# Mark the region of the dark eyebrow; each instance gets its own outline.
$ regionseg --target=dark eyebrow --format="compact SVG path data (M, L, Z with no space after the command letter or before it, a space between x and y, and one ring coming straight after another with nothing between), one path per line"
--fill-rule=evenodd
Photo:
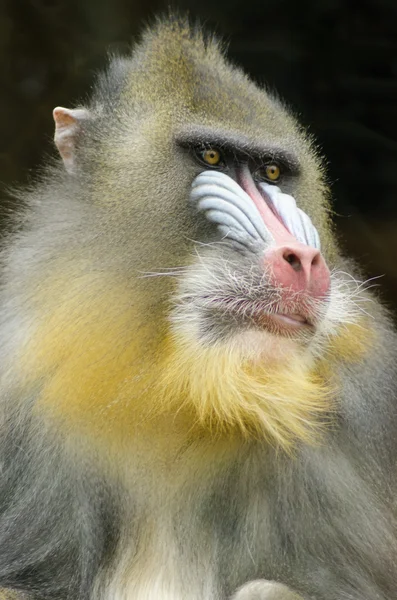
M248 137L241 134L222 131L213 128L195 127L193 126L188 129L178 132L175 136L175 141L179 146L191 148L210 146L215 146L224 151L241 155L245 157L260 161L274 160L283 164L294 174L300 173L300 163L295 153L285 149L280 145L265 142L260 144L253 142Z

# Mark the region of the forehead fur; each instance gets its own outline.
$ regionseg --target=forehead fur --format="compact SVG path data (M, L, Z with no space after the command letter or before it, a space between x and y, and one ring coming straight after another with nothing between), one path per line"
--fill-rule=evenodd
M261 132L266 131L266 137L269 141L300 136L295 121L278 100L256 85L238 68L226 60L223 47L215 37L205 34L199 27L191 27L187 20L170 19L158 22L156 26L147 30L129 59L115 59L111 75L103 78L99 87L100 94L114 95L115 101L120 97L122 106L147 111L153 110L160 118L173 116L173 123L196 120L197 124L219 127L224 125L255 140L263 139Z

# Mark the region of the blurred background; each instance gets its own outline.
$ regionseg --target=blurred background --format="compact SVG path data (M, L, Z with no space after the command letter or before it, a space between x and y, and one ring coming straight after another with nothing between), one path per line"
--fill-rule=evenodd
M276 89L315 136L327 158L338 232L345 251L357 259L368 277L383 275L379 280L382 298L396 313L397 305L397 0L224 0L177 0L172 6L190 14L224 37L228 43L232 60L243 66L254 79ZM74 106L87 96L96 73L106 62L107 51L126 52L143 27L157 14L166 11L169 3L162 0L0 0L0 190L3 206L7 208L14 202L7 194L7 186L27 183L33 179L35 170L53 150L52 142L53 128L51 112L56 105Z

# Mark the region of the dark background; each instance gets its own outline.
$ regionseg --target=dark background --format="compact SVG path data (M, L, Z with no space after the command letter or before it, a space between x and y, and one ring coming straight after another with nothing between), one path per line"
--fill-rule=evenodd
M329 161L329 175L335 202L337 228L345 250L359 260L368 276L385 275L380 280L382 298L393 308L397 305L397 0L245 0L179 0L173 6L201 20L229 41L231 59L243 66L258 82L266 82L288 102L316 137ZM107 51L126 51L144 26L157 14L166 10L169 3L160 0L0 0L0 176L3 205L8 207L11 201L4 190L8 185L28 182L45 155L52 152L52 108L57 105L73 106L88 94L97 69L105 64Z

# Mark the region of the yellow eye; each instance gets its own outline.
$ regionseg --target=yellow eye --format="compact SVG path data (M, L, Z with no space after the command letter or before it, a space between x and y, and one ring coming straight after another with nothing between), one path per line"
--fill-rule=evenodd
M265 167L265 174L267 179L271 181L276 181L280 178L281 172L279 166L275 164L270 164Z
M221 154L217 149L213 148L210 148L203 151L202 152L202 157L203 161L212 166L214 166L218 165L221 161Z

